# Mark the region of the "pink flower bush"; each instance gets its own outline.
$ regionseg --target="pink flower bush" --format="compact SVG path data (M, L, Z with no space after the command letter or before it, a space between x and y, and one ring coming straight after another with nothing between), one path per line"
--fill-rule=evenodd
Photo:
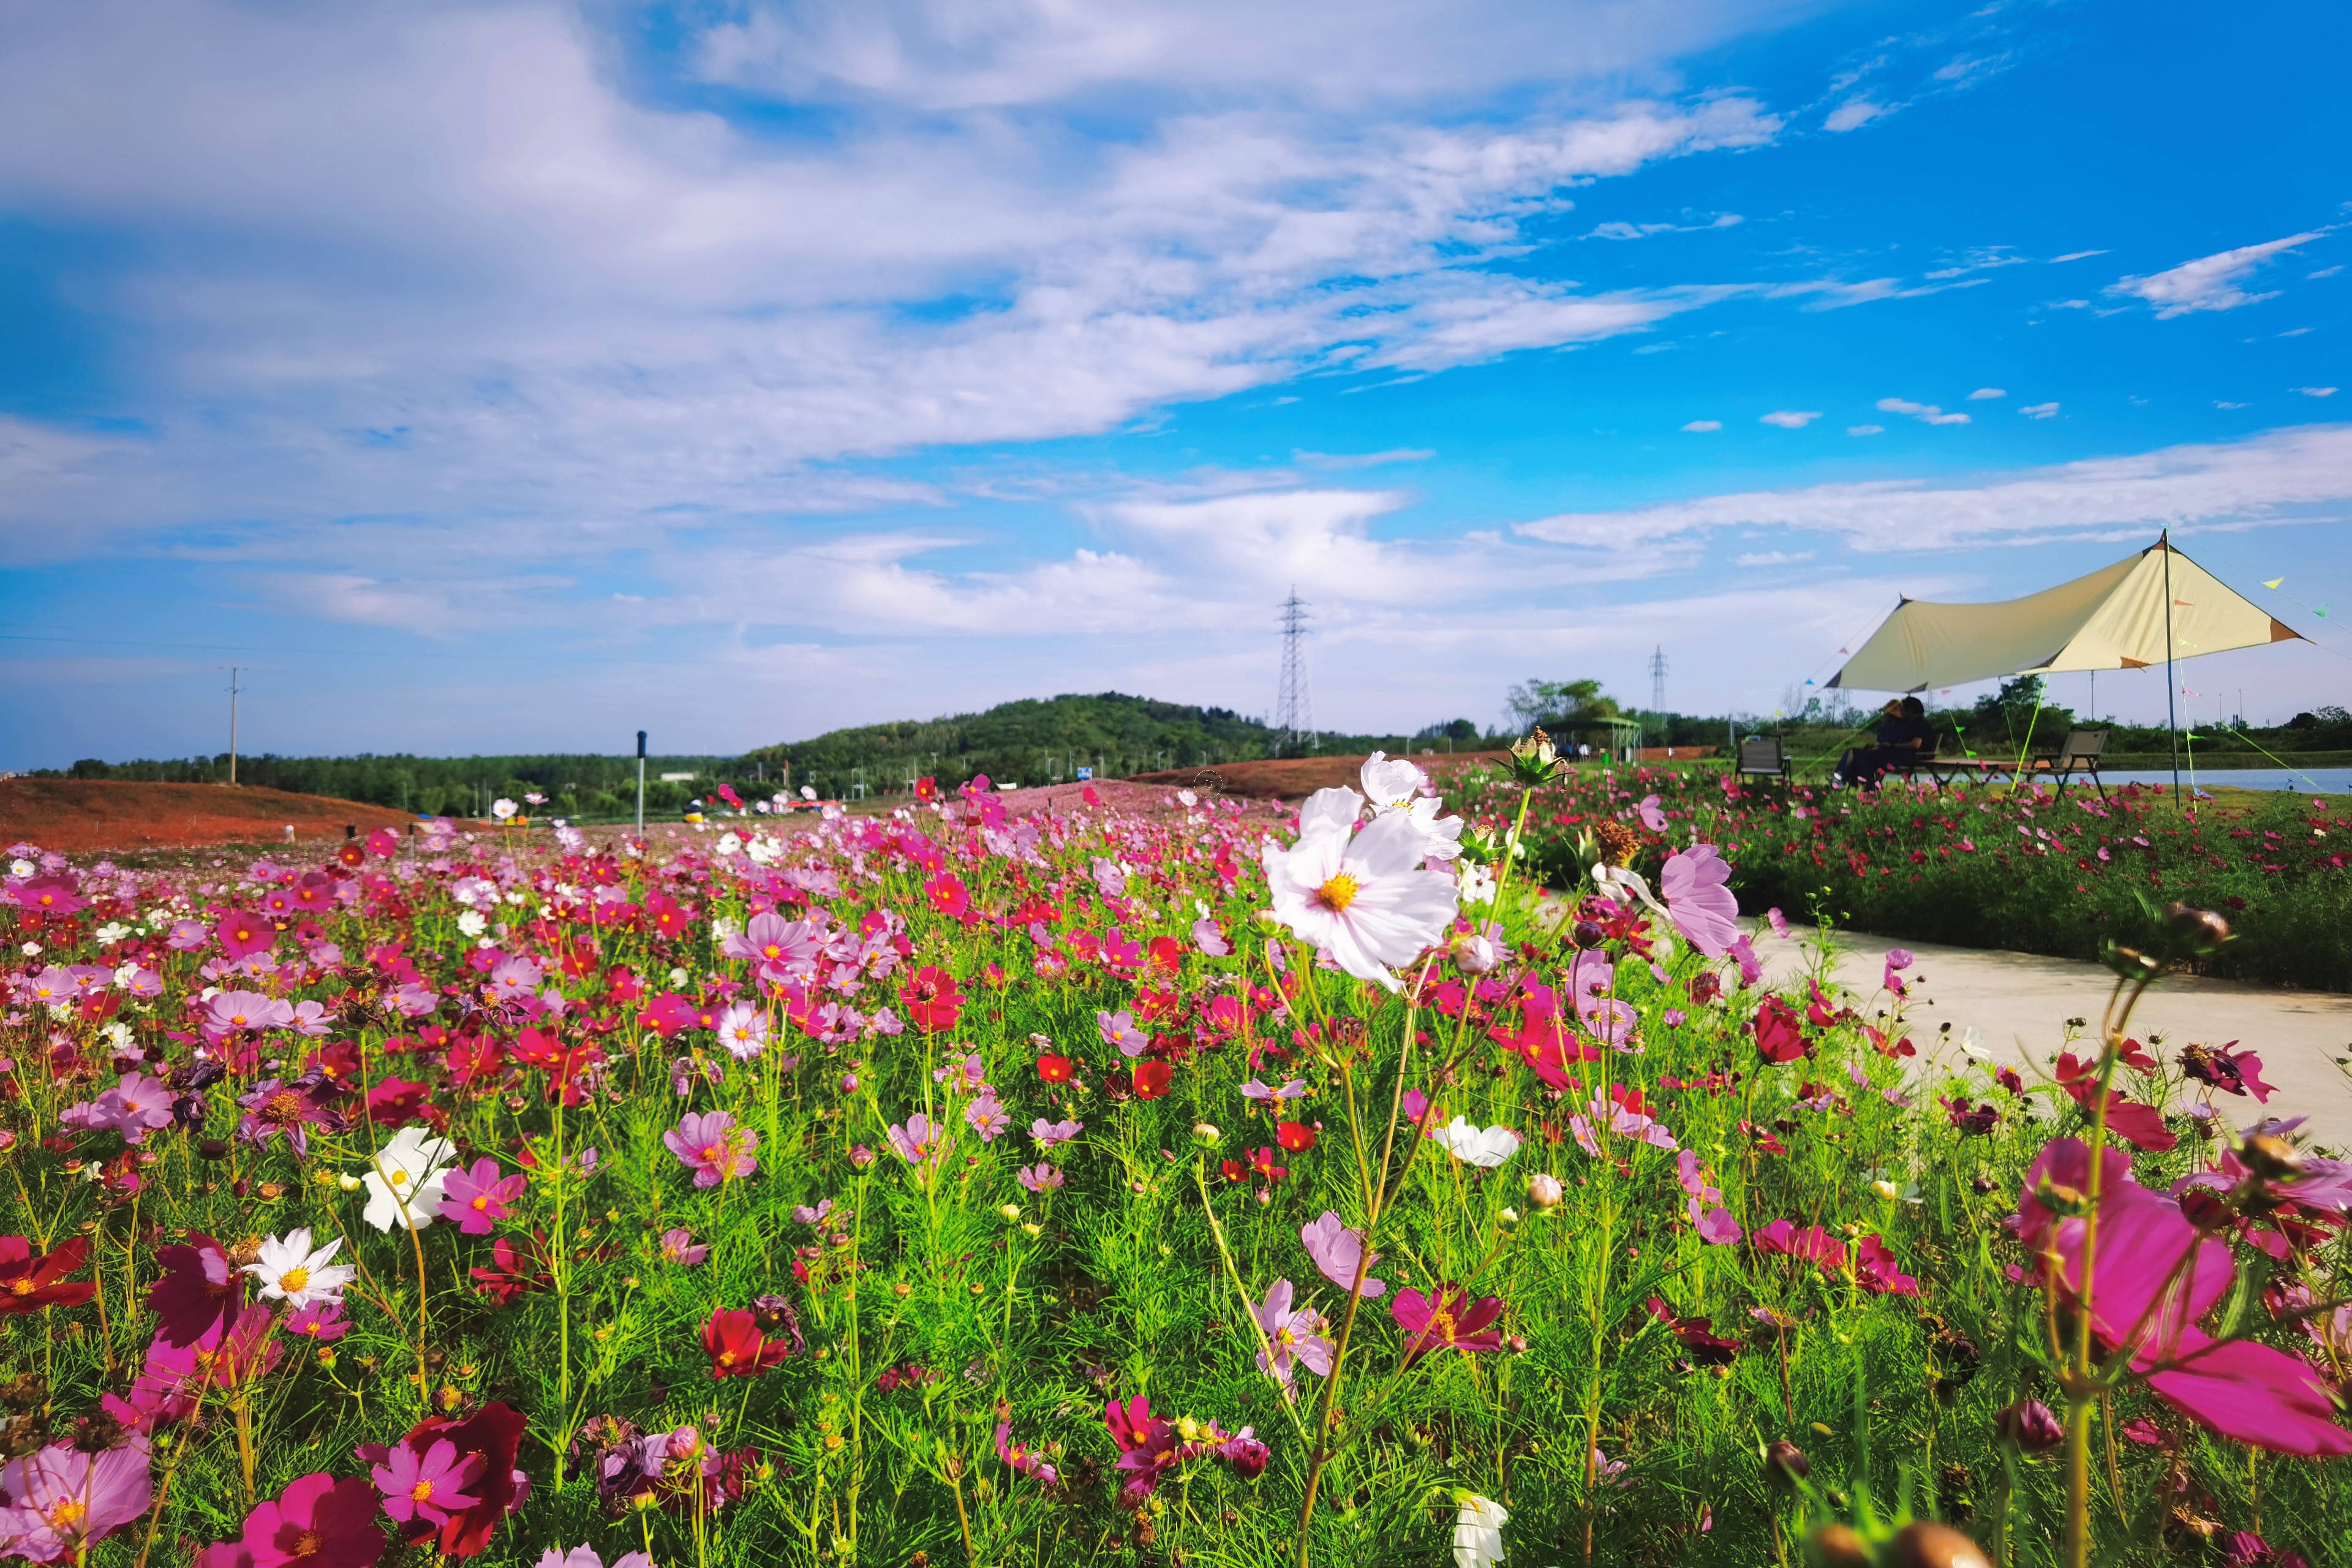
M679 1161L694 1172L694 1185L709 1188L730 1179L748 1178L757 1169L753 1152L759 1142L757 1132L737 1126L731 1114L720 1111L687 1114L674 1130L662 1135L664 1143Z

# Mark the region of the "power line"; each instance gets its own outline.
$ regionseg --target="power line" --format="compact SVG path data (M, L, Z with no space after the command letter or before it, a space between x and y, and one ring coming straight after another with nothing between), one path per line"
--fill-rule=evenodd
M1285 744L1297 755L1311 750L1316 742L1306 668L1304 644L1309 615L1294 584L1280 611L1284 647L1274 726L1285 735Z

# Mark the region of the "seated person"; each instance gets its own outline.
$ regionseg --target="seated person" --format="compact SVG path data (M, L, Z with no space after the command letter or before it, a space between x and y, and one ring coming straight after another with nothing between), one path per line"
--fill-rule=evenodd
M1874 787L1879 778L1891 768L1915 761L1932 747L1932 728L1926 720L1924 705L1916 695L1890 700L1882 711L1882 720L1871 746L1848 750L1842 758L1833 776L1837 784L1865 788Z

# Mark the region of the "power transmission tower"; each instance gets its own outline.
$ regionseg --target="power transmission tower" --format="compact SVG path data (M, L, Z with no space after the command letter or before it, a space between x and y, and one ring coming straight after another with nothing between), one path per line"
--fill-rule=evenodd
M1661 644L1656 648L1648 665L1652 682L1652 704L1654 711L1663 714L1665 708L1665 682L1668 670L1668 661Z
M1309 616L1304 602L1297 595L1295 585L1281 607L1281 624L1284 647L1275 726L1284 735L1284 746L1299 755L1311 749L1316 741L1306 669L1304 644Z
M229 728L228 784L233 786L237 783L237 700L240 691L237 667L231 667L231 683L228 689L229 700Z

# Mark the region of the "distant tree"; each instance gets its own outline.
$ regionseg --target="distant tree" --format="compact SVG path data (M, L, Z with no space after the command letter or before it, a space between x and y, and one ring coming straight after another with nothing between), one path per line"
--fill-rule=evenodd
M1570 720L1586 720L1617 716L1620 710L1616 701L1603 695L1600 681L1589 679L1568 681L1553 681L1534 678L1509 688L1505 709L1520 730Z

